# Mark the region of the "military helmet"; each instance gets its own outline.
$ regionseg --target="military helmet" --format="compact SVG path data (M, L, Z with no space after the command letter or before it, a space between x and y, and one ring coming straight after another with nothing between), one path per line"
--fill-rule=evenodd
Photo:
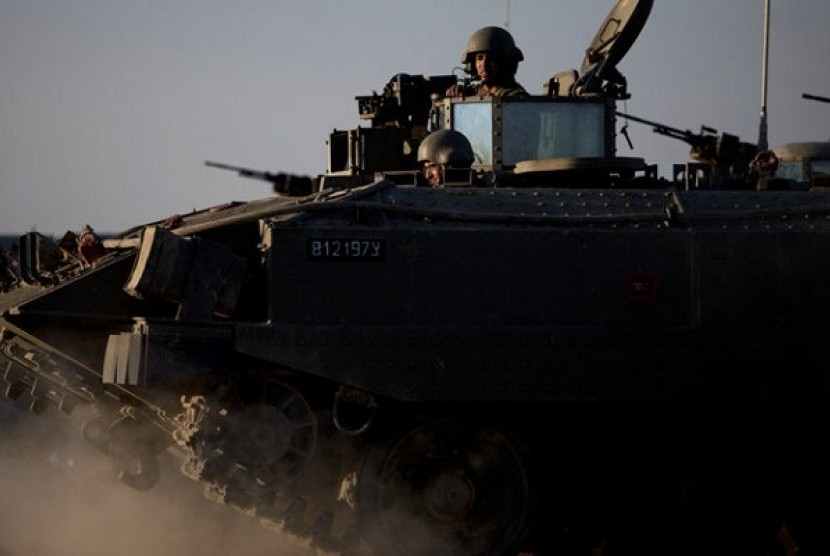
M489 26L480 29L474 32L470 37L468 41L466 50L462 56L461 62L467 66L468 71L470 70L475 54L479 52L486 51L492 52L494 56L509 61L517 63L524 59L522 52L516 45L512 36L508 31L502 28L493 26Z
M474 153L470 142L462 133L449 129L433 131L422 141L418 149L417 157L419 163L429 162L435 164L441 164L456 168L469 168L474 161Z

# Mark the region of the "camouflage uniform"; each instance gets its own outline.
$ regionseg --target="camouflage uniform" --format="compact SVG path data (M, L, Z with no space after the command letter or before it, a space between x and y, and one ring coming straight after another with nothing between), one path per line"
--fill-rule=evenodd
M518 83L514 81L512 84L505 86L499 86L499 89L495 92L488 92L488 85L483 83L476 87L466 87L464 91L464 96L479 96L510 97L522 97L527 96L530 94Z

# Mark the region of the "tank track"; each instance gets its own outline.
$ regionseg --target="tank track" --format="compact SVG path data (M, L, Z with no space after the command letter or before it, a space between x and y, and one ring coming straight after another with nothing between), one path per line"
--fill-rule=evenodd
M0 388L5 396L38 414L46 410L50 405L54 405L60 412L69 413L79 404L92 403L104 393L101 384L91 380L81 372L69 373L62 370L62 366L59 362L60 354L47 346L28 340L22 336L14 334L5 325L0 330Z
M176 417L175 443L183 452L181 471L186 477L205 483L205 497L214 502L228 505L259 520L264 527L287 535L318 554L351 556L370 554L362 542L354 511L349 505L348 481L324 463L327 459L318 453L334 449L318 434L319 418L298 393L283 383L271 382L269 388L281 390L266 408L258 403L235 407L226 400L196 396L182 398L183 412ZM269 416L258 423L278 423L275 427L250 426L254 417ZM250 459L250 453L270 453L268 458ZM263 442L245 434L245 430L253 430L257 437L269 439Z
M81 405L94 406L97 416L84 425L82 435L88 442L113 459L121 481L137 490L148 490L158 482L160 471L156 456L167 449L182 459L181 471L186 477L204 483L205 498L209 501L230 506L256 519L266 528L287 536L311 553L339 556L353 556L371 554L362 542L352 509L334 493L332 505L309 493L320 490L320 474L304 473L311 464L313 445L305 453L290 446L292 455L299 458L290 469L282 470L276 461L268 465L256 465L239 454L243 448L251 446L228 440L266 408L235 408L233 412L214 399L210 404L204 396L182 397L183 411L173 416L126 388L102 384L94 372L0 320L0 389L7 398L39 415L51 407L66 415ZM308 409L295 411L316 428L316 417ZM341 487L331 477L330 490Z

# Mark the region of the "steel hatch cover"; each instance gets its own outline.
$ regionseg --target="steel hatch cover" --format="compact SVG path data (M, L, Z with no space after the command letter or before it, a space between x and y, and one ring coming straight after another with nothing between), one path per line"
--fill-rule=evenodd
M600 27L587 50L583 60L580 72L583 76L589 73L594 73L601 78L607 72L612 71L628 51L639 35L649 16L654 0L618 0Z

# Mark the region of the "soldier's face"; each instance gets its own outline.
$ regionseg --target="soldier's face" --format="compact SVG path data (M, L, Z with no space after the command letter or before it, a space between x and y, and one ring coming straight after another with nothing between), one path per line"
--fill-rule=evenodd
M443 180L443 166L439 164L426 163L423 170L425 178L429 186L434 188L442 186Z
M488 82L496 81L500 76L499 72L501 67L500 62L489 52L478 52L475 57L475 63L476 71L483 81Z

